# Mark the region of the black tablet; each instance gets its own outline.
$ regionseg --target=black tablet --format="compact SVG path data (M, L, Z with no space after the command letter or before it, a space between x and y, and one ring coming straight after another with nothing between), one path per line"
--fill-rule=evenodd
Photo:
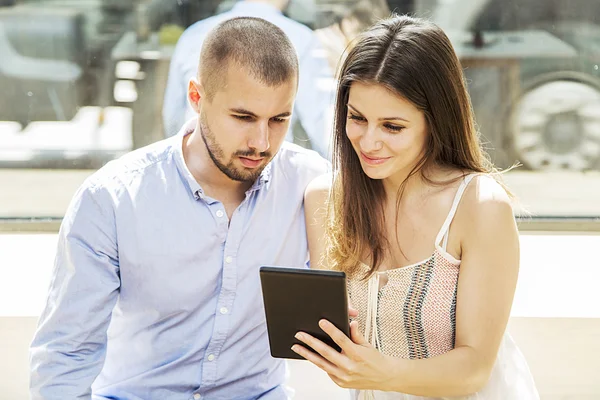
M298 268L262 266L260 270L260 275L271 354L274 358L305 359L290 349L295 344L300 344L311 349L294 337L297 332L302 331L312 335L339 351L342 351L333 341L318 325L320 319L326 319L332 323L349 337L349 320L345 273L336 271L313 270Z

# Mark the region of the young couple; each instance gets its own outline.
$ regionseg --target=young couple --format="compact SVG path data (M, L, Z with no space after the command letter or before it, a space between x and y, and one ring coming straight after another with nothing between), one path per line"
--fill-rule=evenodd
M332 166L314 152L284 142L297 89L298 63L294 48L282 31L260 18L235 18L219 24L203 42L197 79L189 81L188 99L199 116L182 128L180 134L129 154L97 171L76 193L61 227L55 267L47 304L31 347L31 394L33 399L287 399L285 363L270 356L258 274L260 265L304 266L310 253L310 268L330 268L347 272L350 301L357 311L348 338L325 321L320 325L343 349L342 354L300 331L299 339L318 351L318 355L297 347L293 349L329 374L336 384L351 389L353 398L412 399L438 398L524 400L539 398L526 362L506 331L519 268L519 240L509 194L481 149L459 60L444 32L430 21L395 15L375 24L357 39L341 66L335 113Z

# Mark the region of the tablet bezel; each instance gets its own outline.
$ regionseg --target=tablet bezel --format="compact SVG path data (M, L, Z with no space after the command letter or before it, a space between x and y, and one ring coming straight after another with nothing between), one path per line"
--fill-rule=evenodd
M273 358L298 359L305 359L290 349L295 344L299 344L311 350L308 346L294 338L295 332L302 331L308 333L328 344L338 351L342 351L339 347L317 324L323 318L330 321L349 337L348 299L346 281L346 274L340 271L320 270L314 270L303 268L272 266L261 266L260 271L261 288L263 296L263 308L266 320L271 354ZM282 309L286 310L287 314L281 313Z

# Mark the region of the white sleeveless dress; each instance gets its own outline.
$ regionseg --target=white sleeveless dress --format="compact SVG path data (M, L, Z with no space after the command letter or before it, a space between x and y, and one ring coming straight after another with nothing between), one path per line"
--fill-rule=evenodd
M465 176L458 189L450 211L436 238L434 253L426 260L404 267L375 273L368 281L348 279L348 290L353 307L359 311L358 322L367 340L384 354L407 359L420 359L434 357L454 349L457 286L461 262L446 252L449 228L467 185L476 174ZM430 400L437 399L470 400L538 400L539 396L526 360L508 333L505 333L489 381L482 390L470 396L433 398L393 392L351 390L351 398L357 400ZM382 275L387 275L387 283L380 288L379 280ZM369 266L363 265L364 273L369 270Z

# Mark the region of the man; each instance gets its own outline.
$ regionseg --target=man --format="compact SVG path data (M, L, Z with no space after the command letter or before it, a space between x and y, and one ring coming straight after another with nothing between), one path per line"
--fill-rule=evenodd
M202 47L197 80L190 81L187 96L197 116L176 136L135 151L99 170L81 186L73 199L60 230L57 257L48 300L31 347L31 399L172 399L287 399L284 383L285 363L270 357L258 272L261 265L304 266L308 258L302 196L309 181L328 170L328 163L313 151L285 142L298 83L298 61L293 47L283 31L267 21L255 18L236 18L225 21L209 33Z
M324 52L319 41L309 28L283 15L282 11L287 7L289 0L246 0L236 3L231 10L195 23L186 30L178 41L172 58L163 106L163 122L167 136L174 134L184 122L193 115L193 111L187 106L185 93L189 79L195 74L199 48L208 31L217 24L227 19L239 16L249 16L260 17L280 27L291 40L299 56L300 70L299 85L294 113L299 119L311 143L311 147L323 156L328 158L333 95L331 88L333 77ZM289 142L293 140L291 129L286 137Z

